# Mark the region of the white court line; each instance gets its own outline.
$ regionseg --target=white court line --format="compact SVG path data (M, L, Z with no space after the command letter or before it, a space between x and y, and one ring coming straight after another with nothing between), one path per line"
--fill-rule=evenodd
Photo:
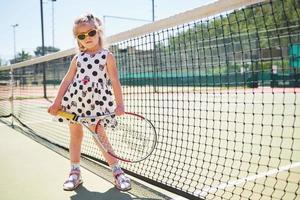
M4 123L0 123L0 127L4 126L8 126L8 125Z
M52 122L54 121L47 119L49 120L37 120L25 122L21 121L25 124L36 124L44 122Z
M35 121L31 121L25 122L27 121L23 122L22 120L23 123L27 125L28 124L36 124L46 122L53 122L53 120L33 120ZM7 124L4 124L0 123L0 127L3 126L7 126ZM18 124L18 121L17 120L13 120L15 121L13 122ZM10 123L10 120L9 121Z
M300 167L300 162L295 162L297 163L292 163L288 165L284 166L274 169L264 172L254 175L231 181L214 186L210 187L209 186L205 186L202 190L197 190L193 193L196 195L202 197L206 197L209 193L213 193L220 189L224 190L225 189L232 187L234 187L240 184L243 184L247 182L257 180L255 179L263 178L276 174L280 172L287 171L290 169Z

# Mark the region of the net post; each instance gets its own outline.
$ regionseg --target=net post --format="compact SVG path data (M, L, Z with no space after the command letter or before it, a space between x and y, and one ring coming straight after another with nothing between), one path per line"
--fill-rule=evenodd
M47 94L46 81L46 68L45 70L46 66L45 68L45 63L42 63L43 73L43 90L44 96L43 94L44 98L47 98Z
M14 120L13 116L14 114L14 110L13 101L14 97L13 92L14 94L14 87L13 89L14 85L13 70L13 68L11 64L10 71L10 88L11 92L10 99L9 97L11 112L10 110L11 118L11 125L13 128L14 124Z

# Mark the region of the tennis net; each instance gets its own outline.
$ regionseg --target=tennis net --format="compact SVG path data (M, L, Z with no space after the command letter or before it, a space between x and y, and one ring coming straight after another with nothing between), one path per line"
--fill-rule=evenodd
M217 2L107 38L108 47L116 57L125 100L126 110L133 112L140 113L154 123L158 133L158 145L152 156L140 163L132 164L121 163L123 167L133 175L190 199L298 199L300 195L300 38L300 3L296 0L274 0L270 1L254 0L233 0ZM71 60L75 53L74 49L0 68L0 116L12 114L42 137L68 149L69 136L67 126L50 121L51 117L47 115L46 110L57 91L60 82L67 70ZM82 153L96 159L104 160L87 133L82 144Z

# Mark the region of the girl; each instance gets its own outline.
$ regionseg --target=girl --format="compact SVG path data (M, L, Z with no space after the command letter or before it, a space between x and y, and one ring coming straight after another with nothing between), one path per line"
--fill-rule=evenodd
M108 113L115 112L116 116L124 114L124 107L120 82L118 77L118 73L114 56L108 50L103 48L103 32L100 20L91 14L87 14L78 18L74 24L73 33L78 45L80 52L72 59L69 70L62 81L57 95L52 105L49 107L48 112L53 115L57 115L57 112L61 109L71 113L74 113L83 117L88 116L99 116ZM82 182L80 171L80 158L81 144L83 136L83 132L82 125L73 122L69 122L70 136L70 143L69 147L70 151L71 171L67 180L63 186L63 190L73 190L79 186ZM102 151L104 157L108 163L112 170L116 188L120 190L127 190L131 189L130 179L126 177L119 165L117 159ZM112 116L108 119L101 121L101 126L98 130L97 134L101 137L106 137L104 127L114 123L114 117ZM89 123L89 129L95 130L96 119L91 119ZM63 118L57 118L61 122L65 121ZM113 93L115 98L115 104L112 95Z

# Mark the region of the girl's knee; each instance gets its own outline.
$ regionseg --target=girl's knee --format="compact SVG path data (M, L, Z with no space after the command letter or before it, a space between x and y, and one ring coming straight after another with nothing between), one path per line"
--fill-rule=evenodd
M83 134L83 132L82 125L78 124L70 124L69 126L71 135L82 136Z

